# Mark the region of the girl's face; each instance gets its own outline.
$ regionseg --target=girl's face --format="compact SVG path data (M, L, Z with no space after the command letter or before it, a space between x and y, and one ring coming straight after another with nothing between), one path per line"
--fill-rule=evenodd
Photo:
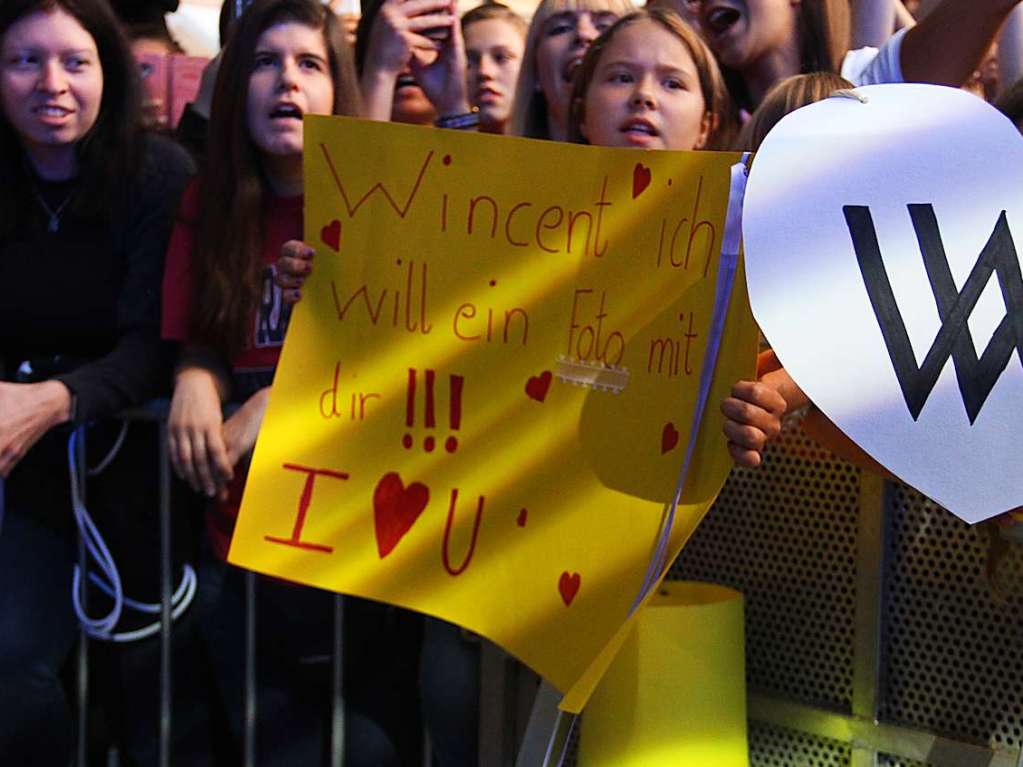
M581 131L590 143L601 146L680 150L700 149L705 145L711 124L702 92L697 68L686 46L673 34L656 22L648 19L642 19L617 30L602 52L584 97Z
M791 48L797 41L798 7L801 0L703 0L701 9L700 23L705 39L720 61L727 68L740 71L756 65L760 60L776 51Z
M485 127L503 128L510 116L516 84L525 44L523 33L507 21L496 18L474 22L465 29L464 34L468 65L467 74L469 97L472 105L479 108L481 121Z
M617 20L617 14L611 11L570 10L553 13L543 25L540 40L536 50L536 62L538 86L545 98L550 116L558 126L564 126L567 120L574 75L589 45Z
M90 131L98 118L103 92L103 74L95 40L74 17L58 7L50 11L39 11L26 15L9 27L0 44L0 105L29 156L39 165L43 157L53 159L55 153L64 156L64 164L73 163L74 145Z
M270 27L259 37L256 47L253 70L250 76L247 99L247 123L251 139L266 160L301 155L303 146L302 118L307 114L329 114L333 111L334 87L325 40L322 31L297 22L283 22Z

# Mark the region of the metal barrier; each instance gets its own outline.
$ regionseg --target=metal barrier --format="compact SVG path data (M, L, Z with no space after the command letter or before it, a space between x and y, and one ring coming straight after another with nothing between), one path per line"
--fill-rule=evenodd
M707 580L728 585L745 594L751 767L1022 767L1023 729L1023 546L1015 545L999 569L1007 591L1004 600L993 594L983 574L989 548L985 526L968 526L907 487L881 479L835 459L790 423L760 470L734 470L715 505L673 567L670 578Z
M121 417L130 421L156 422L158 426L160 562L161 605L160 620L160 686L158 767L171 767L170 745L172 725L172 672L171 645L173 626L171 611L173 584L171 548L171 469L168 450L166 417L169 405L165 400L123 413ZM244 767L256 767L258 760L256 749L256 713L258 704L256 690L256 604L255 595L256 573L246 572L245 667L243 761ZM344 709L342 656L343 648L343 598L338 594L334 599L331 735L330 767L344 767ZM78 738L76 750L76 765L87 765L89 671L88 654L89 636L81 630L77 654L77 667ZM86 439L79 439L77 443L77 464L83 503L85 500L87 467L85 457ZM87 581L87 559L84 545L80 540L78 549L83 581Z
M492 644L483 642L481 654L479 765L512 767L524 735L539 685L538 677ZM168 451L166 418L169 407L168 401L157 401L122 414L129 421L156 423L159 430L159 505L161 594L159 743L158 748L159 767L171 766L172 692L171 640L173 629L171 614L173 579L171 555L171 469ZM256 745L257 681L256 646L256 573L245 573L245 652L242 755L244 767L256 767L258 760ZM343 596L335 595L333 612L332 705L330 720L330 767L343 767L345 739L343 653L344 611ZM78 735L76 765L87 764L89 692L88 636L82 631L77 656ZM81 438L77 444L79 477L84 501L86 466L85 456L86 440ZM84 545L79 544L79 559L83 579L88 576ZM432 760L428 739L424 737L424 767L430 767Z
M835 459L790 424L757 471L735 470L715 505L671 570L670 578L706 580L731 586L745 593L751 767L1023 767L1023 653L1023 547L1015 546L1000 568L1009 593L1000 602L982 577L988 546L983 529L965 525L905 487L883 481ZM534 708L538 679L489 644L481 652L480 764L486 767L540 764L553 724L541 694ZM160 766L170 765L171 702L170 643L170 477L162 410L150 408L129 417L161 421L160 527L163 604L161 642ZM256 766L255 574L247 575L245 739L243 744L245 767ZM335 598L330 767L343 765L344 717L342 658L343 606ZM87 638L79 646L79 765L84 764L88 687ZM565 746L571 766L576 734ZM525 725L532 710L534 721L529 733Z

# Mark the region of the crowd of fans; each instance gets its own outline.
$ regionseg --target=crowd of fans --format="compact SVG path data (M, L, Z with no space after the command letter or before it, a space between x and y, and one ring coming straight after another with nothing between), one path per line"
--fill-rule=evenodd
M312 267L312 250L302 243L302 116L333 114L560 141L657 150L754 149L784 113L853 85L911 81L965 87L1021 120L1023 90L1000 75L995 39L1018 0L936 0L917 21L915 6L892 0L741 0L653 0L641 10L627 0L543 0L528 22L500 3L486 3L458 18L453 0L367 0L360 18L340 18L318 0L227 0L221 14L221 51L207 66L198 92L173 134L147 126L135 56L179 51L162 18L174 1L146 15L132 2L113 10L106 0L4 0L0 6L0 175L7 189L0 210L0 460L4 502L0 535L0 760L9 765L68 765L74 732L64 677L80 627L69 596L77 557L68 443L72 431L89 423L84 461L108 464L88 484L88 500L134 599L158 601L154 489L158 431L143 424L123 430L112 416L161 396L172 398L167 425L171 463L185 483L175 495L174 565L197 564L196 602L175 625L173 764L237 764L243 733L245 581L225 560L251 450L259 430L291 310ZM345 624L346 765L419 764L423 722L439 767L477 763L479 641L453 625L349 598ZM257 586L258 752L261 765L321 765L329 748L329 668L333 607L331 594L259 577ZM155 764L157 640L98 644L101 738L119 745L123 764ZM768 351L755 381L739 382L724 403L725 437L738 464L755 466L786 413L808 403ZM107 637L127 635L150 619L127 611ZM816 433L842 451L842 436L822 422ZM88 594L93 608L109 600L98 588Z

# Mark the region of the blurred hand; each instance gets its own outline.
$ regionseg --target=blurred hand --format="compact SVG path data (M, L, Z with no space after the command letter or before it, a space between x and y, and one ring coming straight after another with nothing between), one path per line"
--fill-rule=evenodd
M469 113L466 75L467 61L461 29L454 0L448 6L450 14L446 25L451 32L440 42L436 54L432 51L413 50L410 65L412 73L428 98L434 105L439 117Z
M240 460L248 456L254 447L269 399L270 387L265 387L252 396L232 415L225 421L223 431L224 441L227 451L227 458L233 468L237 466ZM221 497L226 497L226 487L221 489Z
M781 421L787 409L786 401L777 389L761 381L739 381L733 386L731 396L721 402L721 411L726 418L723 428L729 451L737 465L754 468L762 463L764 450L768 442L780 435Z
M315 251L303 242L296 240L290 240L283 244L274 271L274 281L282 290L282 297L287 304L296 304L301 298L301 289L312 270L312 261Z
M0 382L0 477L6 477L26 453L48 430L70 419L71 394L67 387L59 381L45 381L37 383L12 383Z
M408 65L414 50L439 50L440 44L422 34L428 30L452 25L450 0L385 0L381 6L371 28L364 69L397 74Z
M213 498L233 478L233 464L229 459L223 433L222 401L217 376L210 370L199 367L187 367L177 371L168 421L168 438L170 459L175 472L197 492Z

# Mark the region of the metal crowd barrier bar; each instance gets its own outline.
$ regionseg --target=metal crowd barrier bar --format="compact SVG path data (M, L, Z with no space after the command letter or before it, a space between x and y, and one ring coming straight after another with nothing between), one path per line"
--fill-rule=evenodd
M159 513L161 585L159 767L171 767L170 747L172 724L172 609L173 579L171 549L171 471L168 448L166 419L170 404L165 400L160 400L122 414L127 421L159 421ZM243 713L243 760L245 767L257 767L256 739L258 698L256 685L257 663L256 655L257 575L251 571L245 573L245 645ZM336 595L334 599L334 620L330 767L344 767L343 627L343 597ZM78 766L86 765L87 753L88 675L87 636L81 631L78 682L79 713ZM84 457L85 439L78 442L80 452L78 459L83 499L87 469ZM79 557L85 579L85 546L79 541ZM237 408L230 405L225 408L225 414L229 414Z
M161 598L160 621L160 672L158 744L159 767L171 767L172 704L173 700L172 677L172 605L174 573L171 552L171 470L167 437L168 400L159 400L123 413L119 417L132 422L156 422L158 426L160 567ZM246 767L256 767L258 760L256 741L258 698L256 685L257 663L256 654L257 574L249 570L245 575L245 601L246 605L243 716L243 762ZM344 597L335 594L334 605L332 660L332 707L330 721L330 767L344 767L345 711L343 659ZM83 629L78 646L76 686L78 728L75 765L83 767L88 763L89 666L88 654L89 639ZM516 713L503 703L495 707L496 717L480 718L480 757L487 751L486 743L499 735L495 730L507 731L509 720ZM86 502L88 468L85 456L86 441L83 434L77 443L77 467L82 502ZM84 542L79 538L78 555L82 581L87 583L88 567ZM487 687L494 681L484 672L481 676L481 703L487 696ZM424 738L424 767L429 767L431 760L428 738ZM0 479L0 527L3 521L3 485ZM87 608L86 594L83 588L82 603ZM510 765L511 760L507 757L501 761ZM234 408L229 406L225 412L230 413Z
M161 585L161 621L160 694L159 767L170 767L171 706L172 694L171 660L172 622L171 610L173 585L171 554L170 491L171 480L166 420L161 418L158 433L159 448L160 532Z
M245 575L245 662L244 685L244 740L243 755L245 767L256 767L256 727L257 705L256 678L256 648L255 644L256 628L256 574L249 570Z
M77 759L76 764L82 767L87 763L88 669L88 637L84 629L79 632L77 680L78 717ZM86 437L84 431L76 443L76 458L81 500L83 504L87 503L87 490L86 486L87 468L85 459ZM83 610L88 610L87 588L88 580L88 564L84 540L78 539L78 557L81 581L83 584L81 601Z

